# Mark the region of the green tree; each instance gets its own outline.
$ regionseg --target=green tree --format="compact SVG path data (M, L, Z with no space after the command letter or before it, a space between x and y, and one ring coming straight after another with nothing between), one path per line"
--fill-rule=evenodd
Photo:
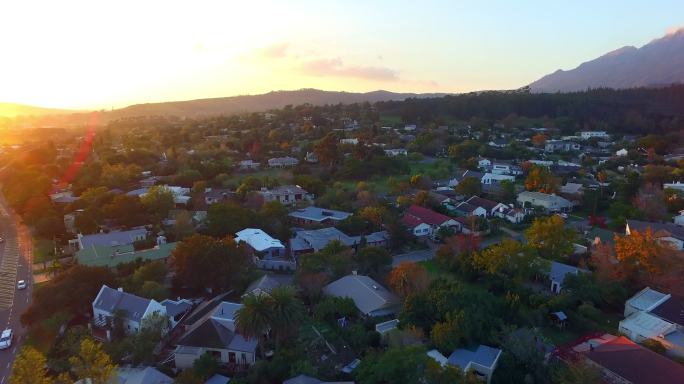
M174 208L175 205L173 192L169 188L162 186L153 186L142 196L140 200L147 210L155 219L158 222L167 217L170 210Z
M48 375L46 362L46 358L38 351L30 346L23 346L12 364L12 373L9 378L9 384L51 384L54 382Z
M482 192L482 185L480 180L476 178L472 177L467 177L462 180L454 187L454 191L459 194L467 197L474 196L479 196Z
M179 243L170 256L170 265L174 274L174 282L179 285L184 286L195 292L202 292L209 288L214 292L221 292L239 286L251 264L245 247L236 243L231 239L218 240L209 236L199 235L192 235Z
M423 382L425 368L429 358L423 348L414 346L406 346L408 347L391 348L383 352L370 352L366 355L357 369L355 377L356 381L369 384L401 383L412 384L419 384Z
M142 363L149 364L153 362L155 358L154 353L155 348L162 338L168 329L170 324L166 316L158 312L155 312L145 317L142 321L140 329L134 337L132 352L133 361L139 364Z
M259 339L270 331L273 318L273 299L269 296L264 294L260 295L249 294L243 300L243 306L236 312L235 319L236 330L242 335L249 339Z
M554 260L559 260L572 254L574 250L574 243L577 237L576 231L570 228L566 228L564 221L559 215L553 215L548 217L541 217L536 219L533 223L530 228L526 230L525 235L529 246L537 250L542 257Z
M360 249L357 252L353 257L354 260L359 267L360 273L377 275L385 268L391 264L393 259L390 253L385 248L368 246Z
M486 273L493 275L501 275L509 277L519 282L521 282L531 277L540 270L542 266L537 260L536 256L530 249L519 242L508 238L497 244L493 245L482 251L474 254L473 261L475 267Z
M292 287L284 286L273 288L270 294L271 300L271 307L272 317L271 324L277 341L281 342L292 337L293 333L298 329L305 316L305 309L303 303L295 296L295 292Z

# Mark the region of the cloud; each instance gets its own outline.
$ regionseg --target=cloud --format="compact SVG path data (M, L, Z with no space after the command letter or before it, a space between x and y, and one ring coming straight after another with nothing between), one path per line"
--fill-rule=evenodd
M301 63L301 68L302 72L308 75L313 76L325 77L329 76L338 77L348 77L382 81L394 81L399 80L397 72L391 68L371 66L346 66L340 58L324 58L322 59L312 60Z
M287 57L288 53L289 44L285 42L276 43L263 48L259 51L261 57L272 59L277 59Z

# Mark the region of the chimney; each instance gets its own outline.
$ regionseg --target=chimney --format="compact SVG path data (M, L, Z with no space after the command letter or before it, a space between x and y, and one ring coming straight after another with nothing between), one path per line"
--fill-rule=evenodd
M120 292L124 292L123 288L121 287L120 287L116 289L118 290L116 291Z
M353 273L351 274L356 276L358 274L357 271L358 270L354 270L351 272Z

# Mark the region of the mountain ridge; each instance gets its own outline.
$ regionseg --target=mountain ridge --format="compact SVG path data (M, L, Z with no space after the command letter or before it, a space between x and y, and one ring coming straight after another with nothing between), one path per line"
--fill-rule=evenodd
M558 70L542 77L528 85L532 92L572 92L581 91L592 88L613 88L618 89L661 86L666 85L684 83L684 27L652 41L638 48L633 46L624 46L585 62L570 70Z

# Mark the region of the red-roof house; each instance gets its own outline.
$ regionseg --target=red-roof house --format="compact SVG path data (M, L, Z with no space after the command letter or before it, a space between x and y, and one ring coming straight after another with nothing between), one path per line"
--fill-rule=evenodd
M404 225L416 236L421 237L425 237L427 236L434 237L436 231L441 227L453 228L460 231L460 224L452 218L429 209L417 205L413 205L408 208L401 220Z

